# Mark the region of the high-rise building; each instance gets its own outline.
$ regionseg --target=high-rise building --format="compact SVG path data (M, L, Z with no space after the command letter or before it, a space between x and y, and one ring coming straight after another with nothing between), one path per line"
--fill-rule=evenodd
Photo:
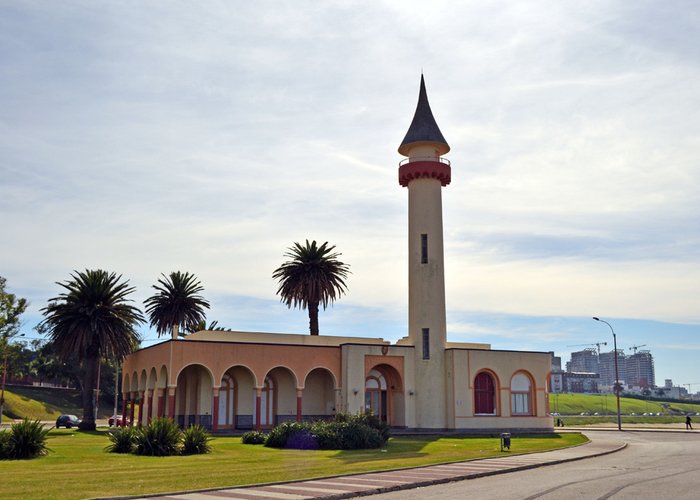
M655 375L653 358L649 350L641 350L627 357L626 361L627 377L626 382L629 387L651 388L655 386Z
M615 381L615 351L614 351L600 353L598 360L600 377L600 384L604 386L613 386ZM620 382L624 384L626 380L626 357L623 349L618 349L617 353L618 375Z
M599 366L597 349L592 348L588 348L581 351L571 353L571 362L567 366L567 372L590 373L599 373Z

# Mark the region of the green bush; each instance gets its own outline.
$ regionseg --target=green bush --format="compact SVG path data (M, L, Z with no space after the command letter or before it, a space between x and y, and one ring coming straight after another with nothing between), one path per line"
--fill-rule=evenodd
M0 431L0 460L10 458L11 434L8 430Z
M355 422L366 425L371 428L376 430L379 434L383 445L390 438L390 429L389 425L381 420L379 416L375 415L372 411L358 413L357 415L351 415L348 421Z
M338 423L338 432L339 449L347 450L377 448L381 447L384 443L378 430L371 427L363 423L355 421Z
M241 438L243 444L250 444L255 445L264 444L267 438L266 434L260 431L248 431L242 435L242 440Z
M26 418L23 421L13 424L9 431L4 431L0 433L0 458L7 459L30 459L46 454L48 450L46 444L48 432L38 420L33 421Z
M355 415L341 413L336 415L334 421L296 422L292 421L284 422L271 430L265 442L265 446L277 448L310 449L340 449L344 450L378 448L385 444L389 437L389 427L377 417L370 413L362 413Z
M134 448L136 430L132 427L120 427L113 431L108 433L111 444L106 447L106 451L113 453L131 453Z
M285 421L272 429L269 433L266 439L265 444L266 447L281 448L286 448L288 443L293 436L301 432L305 429L305 425L309 425L294 421Z
M170 456L179 454L182 437L182 433L180 429L172 419L164 417L160 417L152 420L148 426L136 429L134 440L134 453L138 455L155 456Z
M183 434L182 447L182 455L205 454L211 452L211 446L209 443L211 437L204 427L200 425L192 425L185 430Z

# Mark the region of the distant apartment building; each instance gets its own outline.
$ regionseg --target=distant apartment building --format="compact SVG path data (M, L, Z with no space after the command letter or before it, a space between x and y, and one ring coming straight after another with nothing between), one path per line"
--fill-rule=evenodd
M637 387L644 389L655 387L655 375L653 358L649 350L640 350L627 357L626 362L626 383L630 388Z
M572 393L598 393L599 373L581 372L564 372L562 374L563 392Z
M571 360L567 366L567 372L588 373L599 373L599 369L598 352L593 348L587 348L582 351L572 352L571 355Z
M563 374L565 373L561 367L561 357L554 355L554 352L550 352L551 356L552 356L551 361L550 389L550 392L555 393L560 393L564 392Z
M603 392L614 392L615 378L615 350L600 353L594 348L587 348L581 351L572 352L570 361L566 362L566 371L561 371L561 358L552 354L551 392L574 392L578 393ZM623 389L637 391L655 388L655 378L653 357L649 350L640 350L631 355L626 355L623 349L617 349L617 368L618 378ZM672 381L666 381L667 386Z
M600 382L601 386L606 386L613 387L615 382L615 351L608 352L604 352L599 354L599 366ZM623 350L618 349L617 354L618 374L618 378L623 385L627 379L626 372L627 365L626 362L626 357Z

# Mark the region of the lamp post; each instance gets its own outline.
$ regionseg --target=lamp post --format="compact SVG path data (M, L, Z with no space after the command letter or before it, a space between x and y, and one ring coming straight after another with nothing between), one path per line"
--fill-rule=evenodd
M620 388L618 368L618 354L616 340L616 335L612 326L608 322L597 317L593 317L594 320L605 323L611 330L613 336L614 344L614 359L615 379L615 383L617 406L617 418L618 430L622 431L621 424L620 399Z

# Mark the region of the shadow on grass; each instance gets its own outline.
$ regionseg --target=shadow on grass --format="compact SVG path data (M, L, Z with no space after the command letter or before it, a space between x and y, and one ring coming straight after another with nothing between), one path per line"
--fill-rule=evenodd
M447 454L454 452L455 447L464 448L465 452L464 458L476 458L470 456L474 449L478 449L477 456L486 451L486 455L493 454L500 446L500 434L476 434L410 437L402 436L392 439L382 449L358 450L340 450L332 457L348 464L366 462L390 462L396 460L403 460L424 457L436 452L442 446ZM511 434L515 443L518 439L539 440L563 439L562 435L557 433L537 433L533 434ZM429 446L432 450L426 450Z

